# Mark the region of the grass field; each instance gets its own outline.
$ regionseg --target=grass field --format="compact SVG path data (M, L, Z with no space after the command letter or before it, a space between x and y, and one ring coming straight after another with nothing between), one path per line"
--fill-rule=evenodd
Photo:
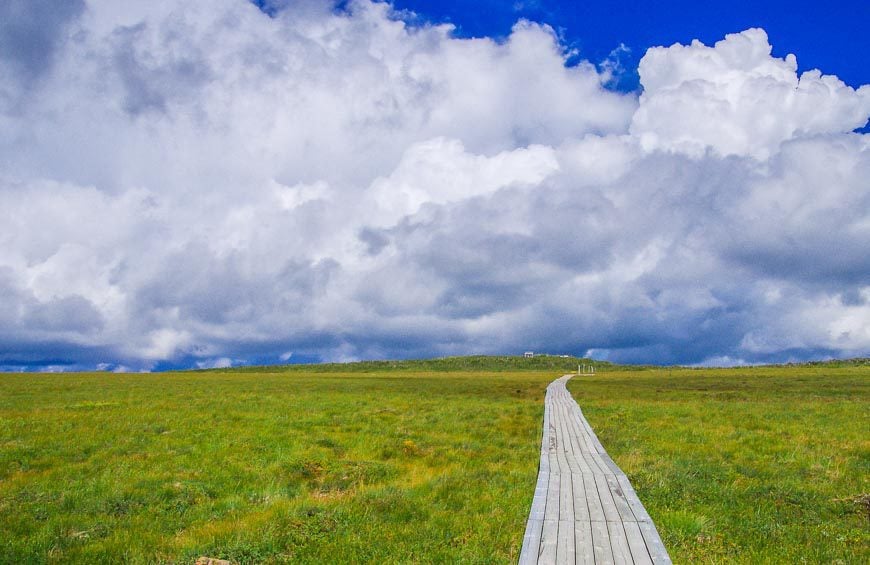
M0 375L0 561L10 563L54 561L81 562L187 562L203 554L241 562L360 562L431 561L508 562L517 556L537 470L543 391L554 372L430 372L396 369L366 374L351 366L352 372L217 372L138 375L89 374L71 375Z
M577 359L468 358L436 361L155 374L0 375L0 562L191 562L202 554L241 562L512 562L517 557L535 480L544 386L576 365ZM870 367L820 367L777 369L609 371L573 380L569 386L612 455L628 474L654 518L675 561L812 562L866 562L868 557L868 514L856 498L868 492Z
M707 370L667 369L604 373L594 377L578 377L569 381L569 389L610 454L627 474L655 522L675 563L727 562L762 563L870 563L870 366L828 365Z

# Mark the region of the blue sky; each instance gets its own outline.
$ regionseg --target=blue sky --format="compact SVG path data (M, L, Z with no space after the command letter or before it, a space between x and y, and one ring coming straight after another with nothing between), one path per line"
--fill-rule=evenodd
M870 50L870 3L858 1L802 2L756 1L702 2L691 0L596 2L566 2L551 0L397 0L395 6L413 11L428 20L453 23L461 37L506 37L518 17L547 23L559 31L567 46L578 49L581 57L600 62L621 44L630 48L625 65L635 67L640 57L651 46L688 42L694 38L711 45L729 33L753 27L763 27L774 45L774 54L781 57L794 52L802 70L819 68L838 76L848 84L857 85L870 83L870 69L866 57ZM637 87L635 75L623 82L622 87Z
M141 370L541 351L625 362L727 365L870 355L870 86L866 4L672 3L441 2L185 0L112 2L105 0L12 0L0 9L0 370Z

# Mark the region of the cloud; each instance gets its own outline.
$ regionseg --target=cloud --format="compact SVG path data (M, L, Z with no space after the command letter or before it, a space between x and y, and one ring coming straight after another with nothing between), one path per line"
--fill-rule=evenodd
M387 178L378 178L371 184L370 192L374 202L370 202L370 210L382 213L381 224L392 225L402 218L417 212L426 204L444 204L492 193L503 187L514 185L535 186L559 169L554 151L548 147L536 145L501 152L491 157L467 153L461 141L439 137L412 145L403 155L395 170Z
M244 0L115 3L93 0L76 9L48 15L40 4L19 3L2 34L45 20L46 52L1 62L0 141L0 367L106 367L124 371L287 361L374 358L535 350L582 353L619 361L720 364L870 354L867 242L870 238L870 137L851 132L868 121L870 85L855 89L813 71L797 77L794 57L774 58L763 30L746 30L709 47L698 44L651 49L640 62L643 94L622 94L603 87L612 77L586 61L574 64L550 27L520 20L505 40L455 38L450 27L424 24L381 3L359 0L336 12L330 2L270 3L269 15Z
M767 159L787 140L819 134L844 132L863 127L870 112L870 84L854 90L834 76L811 70L797 76L797 59L791 54L784 59L772 57L767 35L762 29L755 28L736 34L730 34L710 48L695 40L688 46L655 47L649 50L640 62L639 71L644 91L640 99L640 107L632 118L631 133L639 138L644 148L679 151L698 155L709 149L723 156L734 155Z
M0 69L16 75L26 83L36 79L42 74L48 71L52 65L56 49L64 42L67 24L81 13L84 7L84 0L71 0L67 2L58 3L47 0L9 0L0 5ZM9 75L0 74L6 79Z
M204 369L229 368L233 366L233 360L225 357L220 357L222 358L210 359L203 361L198 361L196 364L197 368Z

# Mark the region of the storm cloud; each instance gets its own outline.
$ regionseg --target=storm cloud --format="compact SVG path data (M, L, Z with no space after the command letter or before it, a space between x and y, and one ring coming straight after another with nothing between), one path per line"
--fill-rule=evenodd
M756 28L727 36L711 47L698 42L650 49L640 62L641 93L613 92L611 66L576 61L549 26L521 20L504 40L457 38L449 25L423 24L383 3L358 0L339 10L325 0L290 4L264 12L245 0L163 2L90 0L55 10L43 2L7 4L0 27L0 361L6 369L61 366L137 369L272 362L517 352L530 349L633 362L711 364L870 355L870 136L854 132L870 118L870 84L855 88L815 69L800 73L794 56L773 58L766 32Z

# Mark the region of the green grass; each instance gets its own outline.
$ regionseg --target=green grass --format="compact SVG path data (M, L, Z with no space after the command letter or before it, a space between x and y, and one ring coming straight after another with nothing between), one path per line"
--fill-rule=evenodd
M509 562L517 557L535 480L543 390L554 374L523 371L503 373L314 373L311 368L287 373L249 372L134 375L0 375L0 562L191 562L199 555L228 558L238 562Z
M85 562L191 562L201 554L237 562L433 562L504 563L516 561L535 481L545 385L583 360L543 357L529 359L476 357L438 360L155 374L0 375L0 563ZM868 562L868 514L854 499L870 491L869 367L853 364L722 370L620 370L610 366L596 376L575 378L569 386L611 454L633 480L676 562Z
M831 363L801 366L714 370L665 369L608 373L572 379L568 387L612 457L627 474L653 518L675 563L723 562L766 563L869 563L870 553L870 367L857 363Z

